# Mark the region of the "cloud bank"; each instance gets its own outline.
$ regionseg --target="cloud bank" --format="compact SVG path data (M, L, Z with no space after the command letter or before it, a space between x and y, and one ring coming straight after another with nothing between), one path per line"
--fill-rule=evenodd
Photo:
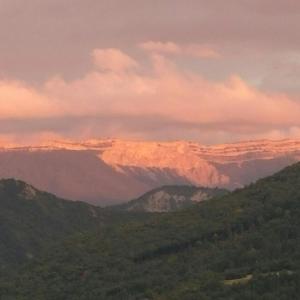
M238 139L269 137L273 138L295 136L300 136L300 103L298 98L279 93L262 91L249 84L237 74L233 74L224 80L216 81L210 80L191 68L182 67L173 59L173 55L189 55L203 59L222 58L216 49L198 45L180 45L173 42L150 42L139 43L140 54L139 59L133 57L117 48L95 49L91 54L94 67L83 76L74 80L67 80L60 76L53 77L37 87L31 86L23 82L6 80L0 81L0 136L16 141L26 134L31 139L52 137L85 138L111 136L129 138L160 139L193 139L208 143L223 142Z

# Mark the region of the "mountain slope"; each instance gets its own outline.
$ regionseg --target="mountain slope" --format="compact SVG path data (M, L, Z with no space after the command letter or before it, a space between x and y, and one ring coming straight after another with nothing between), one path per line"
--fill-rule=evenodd
M55 194L65 199L80 200L92 203L108 204L112 204L121 199L130 199L134 198L136 192L142 193L147 186L135 179L118 172L97 157L98 152L89 151L54 149L22 149L0 151L0 178L16 178L24 181L38 188Z
M128 222L110 227L99 234L85 234L77 235L47 251L37 260L28 265L15 279L8 282L2 281L1 286L7 296L17 299L54 299L58 300L75 299L107 300L122 299L188 300L197 299L232 300L299 299L300 274L300 163L245 188L224 196L201 202L194 207L170 214L154 215L150 220Z
M223 195L227 193L227 191L222 189L205 188L201 187L189 186L181 186L164 186L150 191L138 198L127 203L114 207L126 211L143 212L169 212L188 207L198 202L208 200L214 197Z
M282 140L276 141L262 140L220 145L207 146L194 142L182 141L166 142L132 141L113 139L101 139L81 142L65 141L56 141L33 147L0 148L0 178L17 178L29 183L38 188L55 194L63 198L83 201L103 205L110 205L128 201L152 189L165 185L189 185L215 187L230 189L238 188L278 171L282 168L299 161L300 155L300 140Z
M2 267L7 264L13 263L17 264L25 260L33 258L38 252L44 243L75 232L94 228L100 219L100 210L86 203L72 202L60 199L50 194L39 191L24 182L12 179L0 180L0 260Z

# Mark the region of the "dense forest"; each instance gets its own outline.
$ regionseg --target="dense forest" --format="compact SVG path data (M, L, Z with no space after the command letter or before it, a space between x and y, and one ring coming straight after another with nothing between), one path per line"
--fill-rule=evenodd
M26 260L11 272L2 269L0 288L1 299L34 300L87 300L128 300L200 300L221 299L236 300L240 299L283 300L300 299L300 164L296 164L272 176L226 195L202 202L190 208L167 214L131 214L99 209L95 212L93 207L81 208L85 217L87 210L92 217L87 218L77 214L63 219L72 226L64 225L69 229L50 239L37 238L40 244L39 249L32 258ZM7 225L4 212L1 216L1 231L8 235L8 231L3 229ZM42 234L44 227L34 228L33 234ZM77 227L73 224L76 217L84 225ZM15 228L15 237L23 228L9 224ZM23 239L14 238L22 245ZM1 195L1 206L5 195ZM85 206L79 203L73 205ZM5 242L1 236L1 243Z

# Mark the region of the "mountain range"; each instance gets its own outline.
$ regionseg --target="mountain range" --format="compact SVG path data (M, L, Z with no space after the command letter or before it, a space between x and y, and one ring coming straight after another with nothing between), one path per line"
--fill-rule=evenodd
M60 197L103 205L109 205L124 202L138 197L148 191L164 185L190 185L231 189L240 188L263 177L270 175L284 167L300 160L300 140L289 139L276 141L268 140L251 141L220 145L206 146L195 142L181 141L163 142L137 141L114 139L100 139L81 142L67 141L54 141L35 146L16 147L3 145L0 149L0 178L16 178L27 182L38 188L55 194Z

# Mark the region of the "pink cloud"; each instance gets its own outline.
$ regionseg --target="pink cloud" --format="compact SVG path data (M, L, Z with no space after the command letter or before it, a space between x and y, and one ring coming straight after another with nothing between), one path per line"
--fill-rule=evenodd
M184 52L187 56L188 55L201 58L207 58L214 59L221 58L221 55L214 47L207 45L191 44L184 48Z
M176 44L172 42L159 42L150 41L139 44L139 47L147 51L154 52L166 53L177 54L182 52L182 51L181 47Z
M118 50L99 50L93 51L93 55L97 60L96 69L89 72L83 77L76 80L67 81L60 77L52 78L38 89L16 82L3 81L0 85L0 119L31 118L49 118L58 117L95 118L99 117L102 121L100 135L112 134L155 138L163 132L169 137L174 137L179 134L183 137L188 136L211 136L211 140L218 136L225 139L234 136L238 137L298 135L300 126L300 102L283 94L263 92L250 85L238 76L234 75L223 81L218 82L207 80L199 74L192 71L181 70L174 61L170 60L159 54L151 54L152 71L126 54ZM85 127L90 136L93 132L93 127L88 121ZM54 131L46 134L60 134ZM156 126L151 126L150 122L154 122ZM167 128L163 128L167 124L172 124ZM83 125L82 132L86 129ZM111 119L114 124L109 123Z
M181 121L205 124L218 123L243 123L255 126L262 124L271 124L278 126L291 126L295 124L300 124L300 107L299 103L282 94L270 94L262 92L249 85L237 76L233 76L224 82L212 82L193 72L187 73L178 69L175 64L156 54L153 58L153 71L151 75L139 74L135 72L118 74L118 72L104 73L96 71L91 72L81 79L73 82L57 81L47 82L47 93L56 98L65 98L72 103L72 109L82 113L140 115L164 115Z
M61 114L60 106L53 100L48 97L48 95L38 91L38 90L23 83L18 81L9 81L5 80L0 82L0 119L15 118L27 118L56 116Z
M221 57L221 54L213 46L209 45L199 44L195 44L179 45L173 42L159 42L150 41L139 44L140 48L146 51L157 53L166 54L172 54L189 56L201 58L215 59Z
M105 71L121 72L134 69L138 67L138 64L134 59L117 49L109 48L111 49L96 49L92 52L92 56L95 64L100 70Z

